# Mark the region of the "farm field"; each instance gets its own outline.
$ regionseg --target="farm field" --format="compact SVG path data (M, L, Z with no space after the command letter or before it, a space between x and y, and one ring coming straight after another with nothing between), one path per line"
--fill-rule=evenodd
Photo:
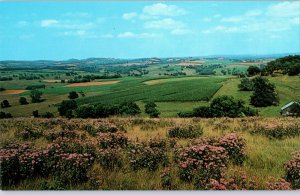
M300 150L300 120L296 118L250 118L232 119L228 118L208 119L178 119L173 118L153 119L132 117L128 118L113 117L105 119L75 119L69 120L60 118L52 119L32 119L28 118L6 119L0 121L1 131L1 155L7 155L1 166L4 172L5 182L2 186L4 190L53 190L57 189L74 190L82 189L95 190L172 190L215 189L216 185L209 180L203 178L214 179L213 172L209 172L201 178L193 177L196 172L202 170L190 169L182 164L187 160L179 151L189 151L191 146L198 147L214 148L223 151L222 147L211 146L221 144L228 152L232 152L225 143L230 145L231 141L235 142L239 145L234 146L240 155L233 159L232 153L220 157L222 164L216 164L213 156L205 158L201 162L214 164L214 170L219 170L220 166L224 166L221 170L221 178L232 181L236 186L228 189L239 189L244 188L249 190L282 189L288 189L292 187L283 182L280 178L286 179L298 186L297 180L290 180L284 167L285 163L292 159L292 153ZM189 125L196 134L169 134L176 127L187 128ZM19 164L13 164L7 166L6 162L14 162L14 155L21 151ZM48 163L58 164L54 170L47 169ZM283 131L281 135L271 133L279 130ZM16 176L21 180L13 180ZM37 161L32 165L31 160ZM19 150L12 150L17 146ZM185 139L182 135L188 135ZM273 188L278 184L279 188ZM234 159L239 160L238 164Z

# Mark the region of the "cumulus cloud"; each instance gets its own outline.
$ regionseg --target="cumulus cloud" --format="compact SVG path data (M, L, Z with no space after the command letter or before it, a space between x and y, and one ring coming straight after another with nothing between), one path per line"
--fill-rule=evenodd
M300 3L299 1L287 2L289 1L285 1L283 2L279 2L281 3L274 4L268 7L267 10L266 14L267 16L278 17L295 17L295 16L299 17L300 15Z
M143 12L144 14L151 15L168 16L176 16L183 15L187 13L187 11L175 5L169 5L161 3L157 3L152 5L146 6L144 7Z
M138 16L139 15L135 12L131 12L129 13L124 13L122 16L122 18L126 20L130 20Z
M125 32L123 33L118 34L118 36L116 37L121 38L146 38L158 36L156 34L152 33L137 33L129 32Z
M42 20L40 24L42 28L43 27L50 27L55 25L59 23L59 21L58 20L50 19L45 19L47 20Z

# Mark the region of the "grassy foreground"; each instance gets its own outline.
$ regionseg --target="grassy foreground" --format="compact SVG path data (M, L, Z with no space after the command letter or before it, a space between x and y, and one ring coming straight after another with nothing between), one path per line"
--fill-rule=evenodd
M268 181L274 181L279 178L285 178L284 164L292 158L291 152L300 151L300 119L294 118L248 118L232 119L228 118L208 119L202 119L198 118L190 119L166 118L160 119L132 118L82 119L74 119L70 120L58 118L52 119L39 119L21 118L0 120L1 132L1 159L4 154L3 150L11 144L29 144L35 150L25 149L26 153L33 151L49 149L49 144L57 143L65 153L90 155L94 159L87 164L82 164L79 168L72 164L63 164L64 168L57 173L58 168L54 168L52 172L42 175L41 171L36 173L37 165L18 181L1 181L8 183L1 188L5 190L25 190L82 189L95 190L99 189L120 190L160 190L164 189L185 190L204 189L197 185L197 178L187 181L180 179L180 167L176 159L177 152L182 148L186 148L209 138L220 139L229 133L234 133L245 140L245 158L242 164L236 164L229 160L221 177L230 178L238 174L247 176L247 183L251 180L257 184L256 189L268 189ZM168 131L175 127L183 127L188 124L197 127L200 133L188 138L172 137L168 136ZM147 160L146 164L136 164L134 169L133 162L145 163L141 159ZM148 162L157 162L157 166L151 167ZM68 163L72 157L68 156L63 162ZM72 170L83 175L74 176ZM157 151L161 152L159 158L154 155ZM29 153L30 159L34 160L33 156ZM48 164L48 170L54 166ZM282 133L277 136L277 131ZM108 148L106 144L112 144ZM286 130L281 131L281 127ZM28 166L33 166L29 162Z

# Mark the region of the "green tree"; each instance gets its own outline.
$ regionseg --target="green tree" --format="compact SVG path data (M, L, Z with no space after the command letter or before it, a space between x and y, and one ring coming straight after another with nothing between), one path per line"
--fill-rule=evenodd
M19 103L22 105L24 105L28 104L27 99L24 97L20 97L19 99Z
M145 113L147 113L150 117L154 118L159 117L160 113L157 109L156 107L158 106L153 102L147 102L145 105Z
M0 119L8 118L12 118L12 115L10 113L6 113L1 111L0 114Z
M122 102L124 103L120 104L119 109L119 113L123 115L136 115L141 113L141 111L137 104L133 102L129 101L130 102Z
M1 103L1 108L4 108L11 107L11 106L8 100L3 100Z
M248 76L254 76L260 73L261 73L261 71L259 67L255 66L249 66L248 70L247 68Z
M241 91L252 91L253 89L253 82L248 78L244 78L240 80L242 81L241 82L238 86Z
M244 102L240 100L233 100L235 99L231 96L224 96L226 95L215 98L214 100L213 100L210 106L212 114L212 116L217 117L238 117L242 116L242 110L244 107Z
M254 86L254 90L253 95L252 95L250 100L251 104L255 106L256 107L264 107L274 105L278 105L279 101L279 98L275 90L275 85L271 84L266 78L261 77L257 77L253 79Z
M65 116L69 118L72 116L73 116L72 111L77 108L77 104L75 100L63 100L58 107L58 111L60 115L61 116Z
M36 90L32 90L30 95L31 99L32 104L33 103L36 103L41 102L41 97L43 93L43 92L40 91L35 89Z
M36 110L32 112L32 114L35 118L40 117L39 112L40 111Z
M70 93L69 91L69 97L68 95L69 99L75 99L79 97L79 96L75 91L71 91Z

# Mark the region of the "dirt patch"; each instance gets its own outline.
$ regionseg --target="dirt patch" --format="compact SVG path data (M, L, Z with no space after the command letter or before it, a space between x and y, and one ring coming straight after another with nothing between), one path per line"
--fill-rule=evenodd
M27 91L29 90L4 90L6 91L2 91L1 90L0 95L6 95L19 94Z
M42 80L43 82L54 83L60 83L62 81L60 80Z
M114 84L119 82L121 81L106 81L102 82L90 82L78 83L74 83L66 85L66 87L74 87L89 86L101 85Z

